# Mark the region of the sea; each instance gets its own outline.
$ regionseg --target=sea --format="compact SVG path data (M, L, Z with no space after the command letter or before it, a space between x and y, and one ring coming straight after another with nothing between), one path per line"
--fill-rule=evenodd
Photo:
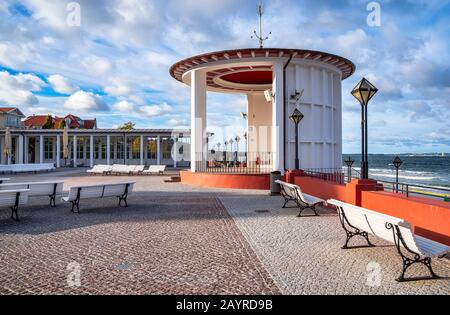
M399 182L410 184L417 184L437 187L450 188L450 153L439 154L397 154L403 162L399 170ZM369 154L369 177L375 179L394 182L396 174L394 166L392 162L397 155L383 154ZM350 156L356 161L352 167L360 172L360 166L361 154L343 154L343 161ZM344 161L342 166L347 169Z

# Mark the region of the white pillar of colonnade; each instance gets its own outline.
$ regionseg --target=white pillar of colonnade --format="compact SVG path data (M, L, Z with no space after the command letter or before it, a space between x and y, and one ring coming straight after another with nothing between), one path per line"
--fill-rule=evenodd
M41 135L39 137L39 163L44 163L44 137L45 136Z
M279 171L284 173L284 159L283 154L284 132L283 127L284 121L283 117L284 97L283 89L284 89L284 61L278 61L274 63L273 72L273 85L272 89L274 95L272 103L272 128L271 132L272 142L272 153L273 155L272 160L272 171Z
M78 140L76 135L74 135L73 138L73 167L76 168L77 168L77 140Z
M89 157L90 161L90 167L93 168L94 166L94 136L92 135L90 135L90 159Z
M110 135L107 135L107 146L106 151L107 149L106 156L107 157L106 160L107 160L106 164L108 165L112 164L110 162L110 147L111 149L110 141L111 143Z
M60 168L61 164L60 166L61 147L61 138L59 134L56 137L56 167L59 168Z
M202 69L198 69L191 72L191 172L197 172L197 160L202 161L202 163L206 163L207 144L206 137L206 104L207 100L206 77L206 71Z

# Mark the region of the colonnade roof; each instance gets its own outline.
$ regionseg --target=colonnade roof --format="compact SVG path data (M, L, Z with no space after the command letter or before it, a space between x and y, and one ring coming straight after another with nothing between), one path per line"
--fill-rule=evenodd
M208 89L213 91L236 92L261 91L267 88L271 83L272 65L275 60L286 60L291 57L294 60L300 60L321 63L332 67L341 72L343 80L349 77L355 72L356 68L353 62L343 57L328 53L319 51L296 49L272 48L246 48L244 49L227 50L208 53L195 56L179 61L170 68L170 73L172 77L181 82L189 84L189 80L183 76L194 69L202 68L206 69L207 83Z

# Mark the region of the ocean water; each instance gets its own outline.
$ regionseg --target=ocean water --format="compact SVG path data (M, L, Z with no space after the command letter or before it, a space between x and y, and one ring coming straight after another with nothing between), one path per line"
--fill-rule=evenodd
M399 182L413 184L427 185L441 187L450 187L450 155L443 156L435 154L404 154L398 155L404 163L402 165L399 170ZM392 162L397 155L373 154L369 154L369 175L371 178L394 182L395 180L395 168ZM352 167L360 172L360 154L343 154L343 161L350 156L356 161ZM343 166L347 169L344 161Z

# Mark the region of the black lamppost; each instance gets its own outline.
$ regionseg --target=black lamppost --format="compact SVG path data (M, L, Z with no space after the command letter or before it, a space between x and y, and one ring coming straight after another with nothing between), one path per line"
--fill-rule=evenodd
M236 146L236 162L240 162L238 161L239 159L239 143L241 139L239 136L236 136L235 140L237 145Z
M226 141L224 142L225 148L223 154L224 165L225 164L227 163L227 151L228 141Z
M348 168L348 182L352 181L351 180L351 169L355 161L349 156L347 160L345 160L345 162Z
M300 167L299 166L299 147L298 149L299 143L299 130L298 128L299 124L304 117L304 115L296 108L293 113L289 118L294 122L295 126L295 168L297 171Z
M361 115L362 142L361 172L361 179L368 179L368 137L367 108L369 102L378 91L378 89L366 79L364 77L354 88L351 93L360 103L362 108Z
M399 182L398 178L399 170L400 166L404 163L403 162L398 156L396 156L393 162L394 165L396 169L396 191L398 194L398 189L399 185L398 182Z
M248 143L247 136L248 138L247 132L244 133L245 145L245 162L247 165L248 161L248 157L247 159L248 153Z

